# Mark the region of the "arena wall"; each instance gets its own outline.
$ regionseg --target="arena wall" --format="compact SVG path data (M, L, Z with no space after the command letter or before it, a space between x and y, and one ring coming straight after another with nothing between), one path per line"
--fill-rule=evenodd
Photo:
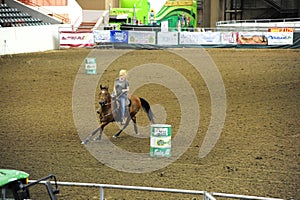
M106 30L102 31L96 30L88 32L80 32L72 31L72 27L69 25L47 25L43 26L9 27L1 29L0 40L0 55L14 54L35 52L59 49L63 47L90 47L95 48L109 45L114 48L181 48L185 47L204 48L300 48L300 32L288 33L273 33L277 40L277 44L269 43L269 37L270 33L266 32L179 32L132 31L122 31ZM261 42L243 43L239 42L239 37L241 35L249 41L249 36L253 41L259 36ZM281 43L279 40L285 41L289 38L289 42L285 42Z
M61 25L46 25L44 26L37 26L15 27L9 27L1 29L0 40L0 55L14 54L34 52L44 51L58 49L59 47L59 30L62 29Z

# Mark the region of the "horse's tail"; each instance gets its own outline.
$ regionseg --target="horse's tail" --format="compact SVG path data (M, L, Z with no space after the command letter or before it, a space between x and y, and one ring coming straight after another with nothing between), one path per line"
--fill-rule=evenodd
M148 117L152 124L154 124L154 115L152 111L149 103L144 99L140 97L139 96L143 110L147 113Z

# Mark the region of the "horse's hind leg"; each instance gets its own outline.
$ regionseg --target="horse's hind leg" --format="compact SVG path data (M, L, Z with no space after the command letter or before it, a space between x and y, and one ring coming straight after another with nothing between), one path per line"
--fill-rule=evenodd
M139 134L138 129L136 122L136 116L135 116L131 118L133 119L132 120L134 123L134 130L137 135Z

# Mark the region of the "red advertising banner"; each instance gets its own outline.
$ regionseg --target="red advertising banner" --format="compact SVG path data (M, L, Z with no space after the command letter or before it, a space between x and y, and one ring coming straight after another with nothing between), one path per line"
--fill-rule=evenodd
M64 32L60 32L60 47L90 47L94 46L94 36L93 32L85 32L67 31L62 31Z

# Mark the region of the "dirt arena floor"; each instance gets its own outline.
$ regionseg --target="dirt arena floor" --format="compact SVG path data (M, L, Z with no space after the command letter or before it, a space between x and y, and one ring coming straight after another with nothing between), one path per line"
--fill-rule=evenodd
M37 179L49 174L55 174L59 181L112 184L186 189L290 199L300 199L300 50L274 49L209 49L203 50L210 56L217 67L223 79L226 93L226 118L221 135L215 146L209 154L203 158L198 157L199 150L209 125L211 114L211 103L210 94L203 79L186 61L167 51L161 50L138 50L132 51L111 63L102 76L100 82L112 86L120 68L128 68L152 61L170 66L187 78L196 92L201 112L197 134L192 143L180 158L166 167L147 173L132 173L120 171L109 167L92 156L85 146L81 144L81 139L75 126L73 117L72 102L74 82L78 71L85 59L93 49L67 49L61 50L29 54L9 55L0 57L0 103L1 107L0 124L0 168L12 168L29 172L31 179ZM135 91L136 94L148 100L151 105L161 104L167 112L167 123L172 124L174 137L180 125L180 111L176 96L162 85L149 84ZM202 199L202 196L164 193L105 189L105 199ZM103 133L117 146L132 152L149 152L149 138L137 138L124 133L117 140L111 137L117 130L116 124L109 124ZM60 186L59 199L99 199L99 189ZM138 115L138 124L147 125L148 121L141 111ZM113 53L121 50L105 50L98 49L97 53ZM168 74L160 74L163 78L172 79Z

